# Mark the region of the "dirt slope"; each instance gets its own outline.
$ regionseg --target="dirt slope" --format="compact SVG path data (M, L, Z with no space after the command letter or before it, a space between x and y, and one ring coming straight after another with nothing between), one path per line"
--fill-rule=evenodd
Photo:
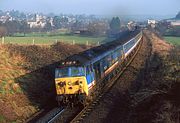
M33 114L44 107L50 104L54 104L54 98L55 94L54 85L54 69L57 64L56 62L61 60L72 54L77 53L84 50L89 47L81 45L71 45L60 43L54 45L48 46L40 46L10 45L0 45L0 103L0 122L14 122L12 121L20 122L24 122L24 120L28 118Z

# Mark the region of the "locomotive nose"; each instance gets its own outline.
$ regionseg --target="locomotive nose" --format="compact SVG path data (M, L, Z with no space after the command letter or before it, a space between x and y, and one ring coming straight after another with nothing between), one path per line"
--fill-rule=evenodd
M83 75L82 77L69 77L59 78L55 80L56 82L56 89L57 95L73 95L77 94L86 93L87 96L88 94L88 88L87 84L86 79Z

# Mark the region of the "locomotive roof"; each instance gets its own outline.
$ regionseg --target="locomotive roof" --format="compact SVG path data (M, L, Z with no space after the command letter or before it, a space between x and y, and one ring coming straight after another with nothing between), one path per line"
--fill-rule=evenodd
M119 38L111 42L106 43L96 47L94 47L78 54L73 55L65 59L62 63L65 62L69 62L74 63L76 64L70 64L67 66L84 65L85 65L96 62L97 61L105 56L109 53L113 51L118 47L121 46L127 42L141 31L139 30L135 30L137 31L127 31L119 34Z

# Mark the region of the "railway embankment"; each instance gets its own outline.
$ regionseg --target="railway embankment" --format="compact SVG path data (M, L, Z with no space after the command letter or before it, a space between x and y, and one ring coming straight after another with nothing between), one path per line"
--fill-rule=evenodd
M139 122L137 123L146 122L176 122L180 121L179 117L180 103L179 97L180 91L180 82L179 78L180 74L180 48L171 45L167 43L156 34L145 29L144 34L143 43L136 57L109 92L102 97L95 108L83 121L86 122L98 122L96 123L105 122ZM68 45L60 43L55 45L47 46L37 46L3 45L0 46L0 109L0 122L4 123L7 122L23 122L41 109L47 108L55 105L54 79L53 75L54 73L53 69L59 60L61 60L72 54L82 51L89 48L83 45Z
M72 54L80 52L88 48L87 46L83 45L71 45L60 43L54 45L48 46L39 46L33 45L29 46L23 45L0 45L0 122L4 123L9 122L23 122L33 115L35 113L42 109L50 107L56 105L56 101L54 99L55 94L54 85L54 73L53 69L57 62L63 59Z
M97 106L90 115L85 118L84 122L109 123L109 122L114 123L120 122L124 123L139 122L137 123L152 122L161 122L165 123L174 122L180 122L179 116L180 102L179 98L180 82L179 78L180 74L180 59L179 57L180 53L180 49L171 45L167 43L163 40L156 34L145 29L144 33L143 44L140 50L133 61L117 82L109 92L109 93L104 96Z

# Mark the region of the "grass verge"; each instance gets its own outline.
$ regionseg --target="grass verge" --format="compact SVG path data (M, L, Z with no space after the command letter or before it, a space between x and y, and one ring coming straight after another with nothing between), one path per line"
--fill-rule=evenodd
M5 37L5 38L4 42L7 43L25 44L52 44L57 42L61 42L73 44L88 44L86 43L94 45L95 44L102 43L103 40L105 40L105 37L87 37L66 35L62 35L60 36L45 36L41 37L37 36L33 37L32 36L26 37Z

